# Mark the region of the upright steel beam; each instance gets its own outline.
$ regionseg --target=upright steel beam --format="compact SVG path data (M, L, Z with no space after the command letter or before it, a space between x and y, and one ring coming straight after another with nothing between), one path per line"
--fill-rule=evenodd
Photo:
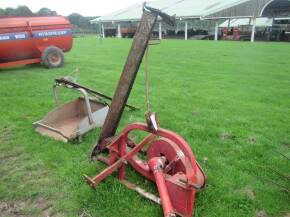
M119 23L117 26L117 38L122 38L121 31L121 27Z
M106 36L105 35L105 31L104 24L100 25L102 26L102 37L105 38Z
M185 21L185 40L188 40L188 23L189 22Z
M160 20L159 25L159 40L162 40L162 23Z
M252 20L253 23L252 24L251 41L252 42L254 42L255 38L256 26L256 17L253 17Z
M217 41L218 39L218 33L219 25L217 20L216 19L215 26L215 35L214 40Z

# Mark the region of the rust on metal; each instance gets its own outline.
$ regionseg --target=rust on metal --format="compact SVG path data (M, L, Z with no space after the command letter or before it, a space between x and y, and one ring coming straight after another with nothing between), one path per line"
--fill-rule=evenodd
M130 93L135 79L143 57L145 51L154 25L158 16L156 15L145 11L141 19L140 24L135 34L133 43L125 65L111 104L108 115L106 119L99 138L98 144L100 144L99 149L103 150L104 148L101 143L104 138L110 137L114 135L118 126L121 116ZM95 156L97 150L95 149L91 155Z
M73 88L78 89L76 88L81 88L88 92L89 94L93 94L99 97L112 101L113 98L102 93L100 91L94 90L90 88L79 84L69 80L67 78L63 77L64 78L55 79L56 86L57 85L63 85L69 88ZM132 110L140 110L137 107L132 105L126 104L125 107L127 107Z
M107 117L103 126L97 143L92 152L91 157L93 157L104 149L106 145L103 141L106 138L115 135L116 130L118 126L120 119L129 96L134 82L141 63L151 35L153 28L158 16L159 16L166 22L170 25L174 24L175 19L162 12L159 10L146 6L144 6L143 10L143 14L136 32L134 36L134 39L129 53L125 64L112 101Z
M41 120L34 123L36 131L42 135L48 136L60 141L67 142L76 139L80 142L82 135L93 129L97 127L101 127L103 124L109 109L108 105L95 98L90 98L86 90L82 88L78 87L71 87L65 85L55 84L53 87L53 91L56 103L56 108L50 112ZM57 91L59 87L69 88L80 93L83 96L71 101L61 105L60 101L58 91Z

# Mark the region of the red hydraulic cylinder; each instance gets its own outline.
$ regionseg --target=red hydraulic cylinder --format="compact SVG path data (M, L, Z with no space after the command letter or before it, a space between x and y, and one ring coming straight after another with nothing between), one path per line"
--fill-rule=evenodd
M155 178L155 180L159 193L163 210L164 216L165 217L176 217L173 206L171 202L167 187L165 181L163 174L163 171L165 164L166 159L163 157L154 157L149 160L148 163L150 169L153 173Z

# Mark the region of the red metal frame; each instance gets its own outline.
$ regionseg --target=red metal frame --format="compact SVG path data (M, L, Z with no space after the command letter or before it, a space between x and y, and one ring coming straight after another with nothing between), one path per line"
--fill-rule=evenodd
M158 16L170 25L174 25L175 18L171 17L159 10L143 5L143 14L138 27L125 65L113 98L112 103L97 143L92 152L91 158L95 157L104 150L109 150L109 157L98 156L98 159L109 165L107 168L93 178L85 176L88 184L95 189L97 184L113 173L114 171L118 171L119 179L125 186L136 191L147 198L162 205L165 217L170 217L178 215L186 217L192 216L196 191L204 187L206 178L204 173L196 161L191 149L183 138L172 132L158 127L156 116L151 116L149 109L146 117L147 125L140 123L136 123L128 125L119 136L115 136L116 131L139 68L141 63L151 35ZM160 198L153 195L126 181L126 166L128 163L138 172L150 180L155 182L159 192ZM133 131L143 131L149 133L138 145L133 141L127 135ZM139 152L143 153L144 146L148 146L147 151L147 161L137 157Z
M164 178L164 174L163 174L165 166L166 159L163 157L153 157L155 158L151 158L148 162L148 164L152 172L153 172L156 183L160 196L162 203L163 210L164 212L164 216L168 217L175 216L175 213L171 200L166 184L166 182Z
M32 58L34 59L21 60L17 61L13 61L4 63L0 63L0 68L12 67L22 65L34 64L42 62L41 61L41 59L39 58Z
M127 126L120 135L114 138L106 146L109 151L109 158L99 157L99 159L110 165L99 174L92 178L85 176L88 184L95 189L97 184L117 170L120 182L126 181L126 165L127 161L136 171L153 181L156 182L161 200L165 216L173 216L172 212L185 217L192 216L196 191L204 187L206 179L206 176L196 161L194 156L190 148L184 139L175 133L164 129L158 129L156 132L150 131L146 124L140 123L134 123ZM133 131L144 131L150 133L139 144L135 144L132 140L128 138L128 134ZM144 161L137 157L137 153L141 151L148 144L147 154L148 162ZM163 158L170 162L165 165ZM164 157L158 154L161 153L165 153ZM132 148L128 149L128 143ZM158 169L153 169L158 166Z

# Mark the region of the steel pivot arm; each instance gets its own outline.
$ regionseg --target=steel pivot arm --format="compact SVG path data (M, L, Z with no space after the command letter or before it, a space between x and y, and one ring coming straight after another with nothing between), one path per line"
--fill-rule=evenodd
M170 25L174 25L175 19L157 9L152 8L145 5L143 7L143 14L141 18L140 23L136 31L132 45L129 53L121 76L114 94L112 102L107 116L104 124L101 131L98 141L91 154L92 158L105 149L106 145L104 139L114 136L116 131L123 112L125 106L129 96L134 82L141 63L146 49L154 26L159 15L165 22L166 22Z

